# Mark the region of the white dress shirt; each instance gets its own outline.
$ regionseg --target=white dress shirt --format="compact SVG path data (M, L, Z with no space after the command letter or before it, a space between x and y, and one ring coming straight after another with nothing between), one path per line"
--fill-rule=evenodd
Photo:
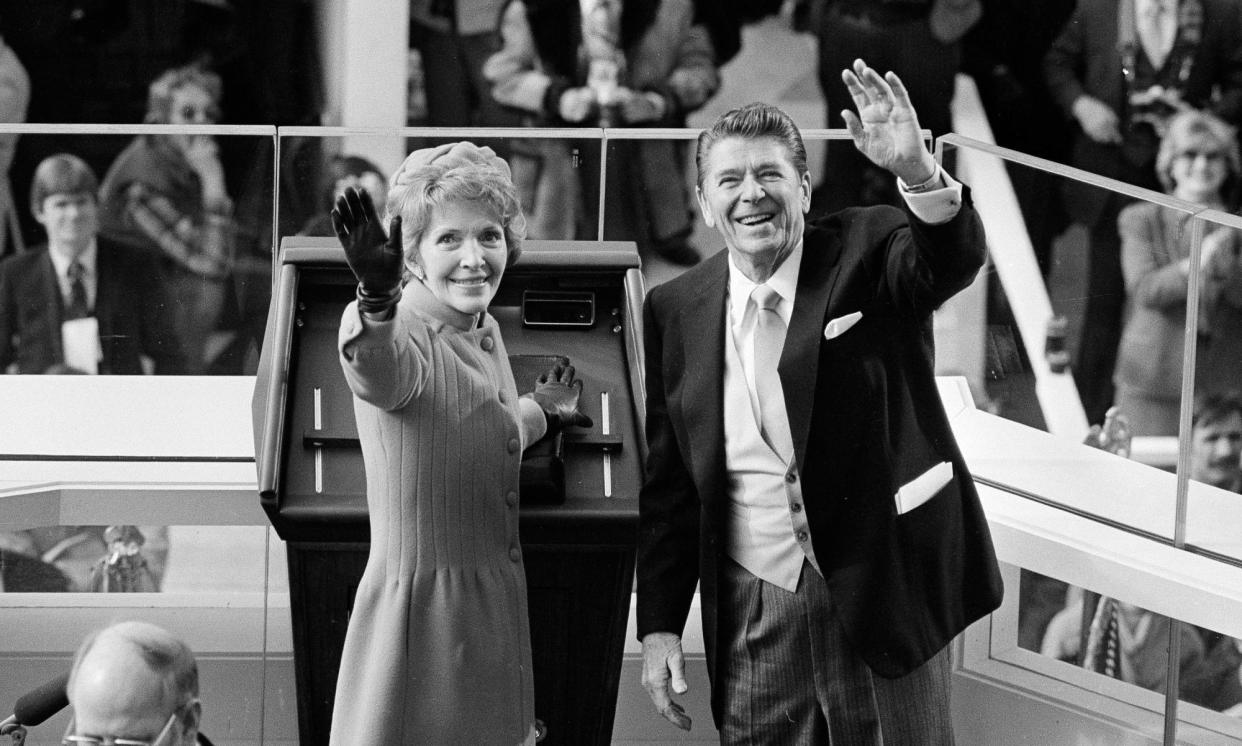
M797 463L786 463L762 438L758 393L755 384L754 336L758 311L750 296L756 286L735 263L731 254L728 263L727 333L723 376L725 453L730 514L725 548L730 557L757 577L792 592L796 590L804 558L822 574L810 537ZM900 191L915 216L927 224L941 224L955 217L962 203L962 185L937 166L931 189L915 194L899 180ZM782 297L777 310L787 327L791 321L803 250L801 241L765 283Z

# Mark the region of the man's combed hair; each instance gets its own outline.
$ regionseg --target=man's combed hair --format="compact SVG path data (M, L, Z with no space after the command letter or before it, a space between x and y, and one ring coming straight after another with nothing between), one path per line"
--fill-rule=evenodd
M1242 392L1235 390L1201 395L1195 399L1192 416L1192 429L1201 426L1213 424L1224 420L1234 413L1242 415Z
M721 140L735 137L746 139L770 138L781 143L790 151L792 162L799 176L808 173L806 149L798 129L791 118L779 108L765 103L755 102L732 110L724 114L698 136L696 154L697 182L700 187L704 181L707 156L713 146Z
M59 153L46 157L36 168L31 186L30 202L32 211L37 214L41 211L44 201L49 197L56 194L88 194L92 199L96 198L99 186L97 178L90 166L78 156L66 153Z

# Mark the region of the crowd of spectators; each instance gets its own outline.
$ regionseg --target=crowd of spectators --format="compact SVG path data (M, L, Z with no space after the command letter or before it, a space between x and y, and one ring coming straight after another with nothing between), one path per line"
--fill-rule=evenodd
M1174 620L1118 598L1109 597L1023 570L1020 594L1019 645L1047 656L1154 691L1166 691L1170 633ZM1178 693L1182 700L1211 709L1242 717L1242 641L1205 628L1177 621L1179 638ZM1215 489L1242 495L1242 399L1236 391L1201 395L1196 401L1192 421L1189 478ZM1108 449L1125 453L1129 442Z
M742 24L781 12L818 43L814 68L827 109L824 125L836 128L846 96L838 73L858 57L903 76L923 124L935 137L952 130L949 106L958 72L973 76L999 144L1176 197L1193 205L1237 212L1242 178L1236 129L1242 121L1242 0L883 0L787 0L783 3L698 0L411 0L410 43L423 57L428 126L680 127L719 90L723 65L740 51ZM239 319L238 272L254 249L255 229L229 185L220 145L210 134L136 136L99 175L75 153L57 153L41 160L29 185L29 212L47 236L27 249L14 228L8 178L0 185L0 370L7 373L186 374L253 372L253 351L237 353L236 340L255 319ZM1050 273L1057 239L1072 222L1085 228L1089 257L1085 315L1072 369L1089 422L1101 422L1110 406L1120 406L1136 435L1176 435L1185 323L1196 323L1199 340L1196 392L1216 395L1235 385L1242 358L1242 239L1233 231L1208 232L1199 255L1201 303L1195 318L1185 318L1191 266L1188 214L1031 169L1010 170L1041 270ZM688 152L678 140L621 141L610 154L606 235L634 239L643 251L682 266L699 261L691 242L695 197L682 177ZM511 164L534 238L594 237L600 175L596 158L579 159L566 141L530 138L498 144ZM20 532L0 536L0 551L48 561L20 577L70 590L90 588L108 575L99 558L121 558L138 535L147 543L144 589L158 588L166 535L150 527L114 527L112 542L104 527L58 527L59 533ZM1168 620L1119 602L1076 592L1030 646L1083 664L1102 619L1129 635L1162 640ZM170 124L220 123L223 83L208 64L171 67L150 83L144 122ZM327 211L347 186L362 187L381 204L388 184L381 167L359 156L328 153L317 166L321 190L294 222L305 235L331 235ZM815 211L896 201L890 178L876 178L851 146L828 147L822 167L830 176L812 198ZM1237 689L1237 641L1194 629L1183 645L1185 681L1227 670ZM15 54L0 40L0 122L23 120L30 81ZM1115 669L1137 683L1159 689L1136 657ZM1197 420L1191 437L1197 445L1203 428L1242 420L1240 410ZM7 172L15 138L0 138L0 172ZM1239 452L1215 460L1239 467Z

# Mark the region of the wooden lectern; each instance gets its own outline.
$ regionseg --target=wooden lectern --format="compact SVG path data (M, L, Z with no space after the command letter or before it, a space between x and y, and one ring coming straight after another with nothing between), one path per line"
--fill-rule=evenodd
M520 531L528 583L537 717L546 729L545 744L607 744L611 738L626 623L632 591L639 486L644 458L641 317L643 287L638 256L632 242L525 241L521 260L507 270L490 310L501 328L520 392L533 388L536 367L550 356L567 356L584 383L582 409L594 420L595 427L527 452L523 463ZM337 334L343 308L354 297L355 281L335 240L288 236L282 243L282 263L268 321L253 404L260 503L287 544L301 743L326 745L342 646L354 594L365 565L369 535L363 463L354 420L352 399L337 358Z

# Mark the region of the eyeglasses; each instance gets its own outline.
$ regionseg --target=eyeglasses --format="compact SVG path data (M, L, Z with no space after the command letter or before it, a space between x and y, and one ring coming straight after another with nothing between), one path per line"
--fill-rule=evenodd
M76 725L76 717L71 719L61 742L62 746L162 746L166 743L174 725L182 714L197 703L198 699L192 699L175 710L154 739L149 741L109 736L89 736L73 735Z
M1192 161L1202 157L1209 161L1216 162L1225 160L1225 153L1215 150L1200 150L1188 149L1178 153L1176 157Z
M187 105L180 108L178 112L181 118L185 120L192 121L197 120L200 115L204 121L216 123L220 118L221 112L217 106L199 107Z

